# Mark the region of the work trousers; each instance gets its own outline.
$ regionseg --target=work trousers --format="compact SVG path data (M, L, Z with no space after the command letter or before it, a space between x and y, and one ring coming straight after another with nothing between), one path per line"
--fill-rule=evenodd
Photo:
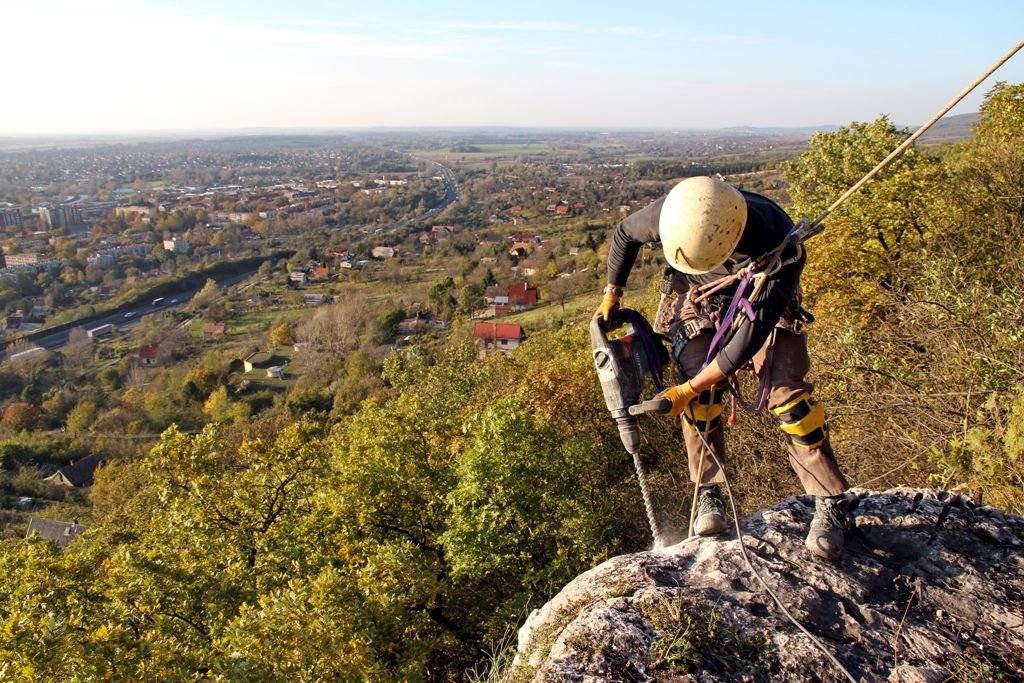
M832 449L822 411L811 396L814 386L804 380L811 366L805 336L776 327L773 334L753 359L754 368L760 376L770 355L768 407L779 420L787 436L790 463L807 493L817 496L831 496L840 494L848 488L848 483L839 468ZM701 457L702 443L693 422L703 431L707 427L706 415L714 416L706 436L720 461L725 462L725 443L721 422L725 388L718 388L715 392L707 391L693 401L684 412L683 428L689 463L690 481L708 485L724 482L724 474L709 455L705 455L701 472ZM692 378L702 369L713 334L712 330L704 330L685 344L676 360L685 379Z

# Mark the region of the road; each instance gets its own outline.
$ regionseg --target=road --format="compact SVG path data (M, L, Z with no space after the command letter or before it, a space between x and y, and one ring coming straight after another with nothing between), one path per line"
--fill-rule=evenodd
M423 214L407 221L403 224L407 225L433 218L445 210L449 206L460 198L460 192L451 169L435 161L426 158L409 155L413 157L412 158L436 167L440 172L445 189L445 195L441 202L435 207L429 210Z
M181 307L190 301L200 288L189 288L176 293L171 293L164 296L165 304L155 308L150 304L140 306L108 315L83 325L86 329L93 329L106 324L112 324L122 331L132 329L143 317L169 309ZM53 351L61 348L67 344L68 340L69 330L36 339L32 343L37 346ZM252 276L258 270L254 268L246 273L214 279L223 287L234 285Z

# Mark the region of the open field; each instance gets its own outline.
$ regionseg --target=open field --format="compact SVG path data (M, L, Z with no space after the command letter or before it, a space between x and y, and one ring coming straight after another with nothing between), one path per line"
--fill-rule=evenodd
M551 302L542 303L533 309L503 316L493 319L497 322L517 323L527 328L536 328L548 325L552 320L573 321L581 321L587 319L600 302L600 292L578 295L566 301L564 311L560 304Z

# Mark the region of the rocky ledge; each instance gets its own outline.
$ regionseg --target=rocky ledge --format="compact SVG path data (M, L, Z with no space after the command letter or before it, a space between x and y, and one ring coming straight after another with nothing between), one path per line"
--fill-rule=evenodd
M856 529L840 562L813 561L802 545L814 510L811 497L794 497L741 522L747 552L758 571L792 613L858 680L911 682L1024 680L1024 519L945 491L897 489L884 492L857 492ZM518 655L506 681L776 681L843 680L844 676L782 612L748 568L734 535L716 539L693 539L665 549L613 558L576 578L551 601L531 615L519 633Z

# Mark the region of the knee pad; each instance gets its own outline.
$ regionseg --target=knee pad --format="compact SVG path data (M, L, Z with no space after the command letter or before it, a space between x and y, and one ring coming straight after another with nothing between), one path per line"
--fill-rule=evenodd
M709 390L700 393L682 412L682 417L688 426L702 433L707 433L712 431L721 424L721 416L724 411L723 391L713 391ZM710 416L710 425L708 421Z
M828 436L828 430L823 407L814 400L810 393L805 391L789 402L772 410L781 423L781 427L791 442L806 448L814 448L820 446Z

